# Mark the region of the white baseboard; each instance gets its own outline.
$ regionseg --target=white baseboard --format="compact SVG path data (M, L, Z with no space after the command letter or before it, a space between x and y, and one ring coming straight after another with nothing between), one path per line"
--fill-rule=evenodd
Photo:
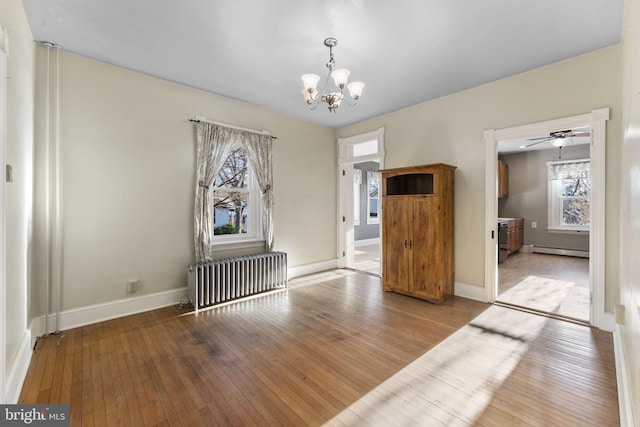
M176 304L187 298L186 287L141 296L118 300L64 311L60 313L59 330L66 330L103 321L143 312ZM39 336L43 335L48 332L47 327L46 316L40 316L33 319L31 323L31 334L34 340ZM55 325L56 315L49 315L49 325Z
M525 245L521 250L522 252L529 253L538 253L569 256L589 258L589 251L554 248L530 245Z
M629 385L629 379L627 367L627 360L625 356L620 326L616 325L613 335L615 362L617 382L619 408L620 424L623 427L632 427L636 425L633 418L632 404Z
M29 366L33 352L31 344L31 333L28 329L24 334L17 353L13 361L12 365L9 369L7 375L7 382L5 386L5 391L6 403L11 404L17 404Z
M615 316L613 313L604 312L600 313L598 325L592 325L601 330L609 332L613 332L616 328Z
M455 282L454 287L454 295L465 298L483 302L487 302L486 297L486 292L484 287L477 286L465 284L466 283Z
M358 240L354 241L354 247L359 247L371 245L380 244L380 239L379 237L377 238L366 239Z
M331 259L325 261L314 263L306 264L298 266L288 268L288 277L289 279L332 269L338 268L338 259Z

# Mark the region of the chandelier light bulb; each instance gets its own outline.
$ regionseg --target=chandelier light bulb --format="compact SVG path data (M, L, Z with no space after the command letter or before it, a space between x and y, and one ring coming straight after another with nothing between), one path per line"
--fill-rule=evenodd
M351 96L354 100L357 100L361 96L363 88L366 86L363 82L352 82L347 85L347 89L348 89Z
M333 71L332 70L331 75L336 86L342 89L346 86L350 72L348 69L337 69Z
M318 83L320 79L319 75L313 74L305 74L301 76L301 78L304 84L305 89L310 92L311 92L316 89Z

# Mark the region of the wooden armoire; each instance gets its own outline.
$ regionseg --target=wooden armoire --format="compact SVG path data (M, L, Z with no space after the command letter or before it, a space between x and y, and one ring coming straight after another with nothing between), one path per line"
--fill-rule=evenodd
M426 165L382 170L382 246L383 268L383 289L423 299L438 304L454 292L454 172L457 167L439 163Z

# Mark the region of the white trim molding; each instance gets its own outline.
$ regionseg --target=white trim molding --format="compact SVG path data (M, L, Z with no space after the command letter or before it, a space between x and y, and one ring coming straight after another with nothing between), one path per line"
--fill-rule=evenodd
M7 402L10 395L6 386L7 382L7 361L6 310L6 270L5 266L6 258L6 231L5 208L5 178L3 175L0 185L0 404ZM4 176L5 164L6 118L7 102L7 79L8 35L6 30L0 27L0 165Z
M338 259L332 259L328 260L319 262L306 264L288 268L288 279L290 279L303 276L337 268L338 268Z
M91 324L170 306L187 299L187 288L184 287L136 297L124 299L67 310L60 312L57 319L55 314L35 317L31 323L32 347L39 336L46 334L47 330L46 325L57 321L62 331Z
M590 152L592 189L591 202L591 224L589 246L590 289L592 296L590 319L592 325L602 329L608 326L608 318L605 309L605 189L605 165L606 123L610 114L609 108L595 109L585 114L497 130L493 129L486 130L483 134L485 142L485 163L486 167L485 186L485 285L487 302L495 301L497 289L497 143L501 140L530 137L559 130L590 126L592 139Z
M29 367L33 352L31 342L31 333L28 329L23 336L15 358L15 362L12 366L11 371L7 373L7 379L4 391L5 391L6 403L11 404L17 404L27 372Z
M613 334L613 338L615 362L617 384L619 408L620 425L624 427L631 427L636 425L634 419L630 390L630 380L627 368L627 361L621 335L620 326L616 324Z
M466 284L465 283L455 282L454 285L454 296L461 297L487 303L486 295L484 287Z

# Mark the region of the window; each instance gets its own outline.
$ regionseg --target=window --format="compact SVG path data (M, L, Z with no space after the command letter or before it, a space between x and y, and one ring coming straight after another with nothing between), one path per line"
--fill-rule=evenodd
M560 162L548 162L548 192L549 196L548 207L548 229L554 231L588 231L590 226L590 204L591 192L590 161L586 159Z
M367 171L367 182L368 186L367 203L367 213L368 211L367 220L367 224L376 224L380 222L379 211L380 178L380 173L373 171Z
M378 151L378 138L362 142L353 145L353 151L352 156L353 158L376 154Z
M212 190L214 233L214 241L249 239L259 238L261 233L260 214L260 192L246 156L245 150L239 143L232 150L215 180Z

